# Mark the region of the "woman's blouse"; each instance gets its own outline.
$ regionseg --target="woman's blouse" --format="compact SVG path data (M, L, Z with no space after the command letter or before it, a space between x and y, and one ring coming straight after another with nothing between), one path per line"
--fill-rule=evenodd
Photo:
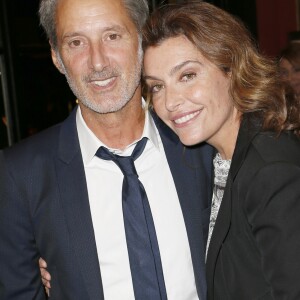
M208 237L206 251L206 255L208 254L207 253L212 234L214 228L218 213L220 207L224 192L228 175L229 170L230 168L231 160L223 160L220 155L221 154L217 153L213 161L214 169L214 184L212 202L210 219Z

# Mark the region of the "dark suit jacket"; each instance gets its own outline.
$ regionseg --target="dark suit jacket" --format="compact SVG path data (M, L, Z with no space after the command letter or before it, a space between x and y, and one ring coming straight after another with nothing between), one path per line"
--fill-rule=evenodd
M257 128L248 129L245 121L239 132L226 187L208 251L207 266L208 299L236 300L265 299L300 299L300 142L293 134L282 133L278 139L270 132L260 133Z
M52 277L51 284L51 299L68 300L94 300L103 299L103 290L87 190L84 168L76 128L75 113L74 111L66 121L26 140L11 148L0 153L0 300L13 300L46 299L41 281L37 261L40 256L46 259ZM204 257L205 239L202 233L207 231L209 201L211 197L210 187L212 149L206 145L184 150L177 137L155 117L179 197L189 240L198 294L204 299L206 291Z

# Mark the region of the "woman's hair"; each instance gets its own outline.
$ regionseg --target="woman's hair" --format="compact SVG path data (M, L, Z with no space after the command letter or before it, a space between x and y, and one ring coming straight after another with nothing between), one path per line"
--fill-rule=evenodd
M57 6L60 0L41 0L40 2L39 11L40 23L46 32L47 36L51 43L53 48L56 49L57 45L56 24L56 12ZM147 0L122 0L127 11L129 16L136 26L138 33L141 33L142 28L146 21L149 14L149 9ZM111 0L109 1L115 1Z
M285 86L280 78L277 64L259 53L250 33L240 21L225 11L208 3L199 1L191 1L187 3L162 6L151 15L143 29L143 49L145 50L149 47L158 45L166 39L183 35L199 50L204 57L214 64L225 74L231 77L230 93L235 107L245 116L261 120L263 130L271 130L279 133L283 130L297 130L300 126L299 118L300 113L298 108L298 117L292 117L290 115L285 92Z

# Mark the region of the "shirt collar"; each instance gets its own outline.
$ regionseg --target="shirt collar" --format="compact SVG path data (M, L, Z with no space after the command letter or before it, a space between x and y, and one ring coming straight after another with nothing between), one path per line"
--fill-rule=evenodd
M125 152L129 148L136 144L138 141L144 137L148 138L159 152L159 145L158 132L153 119L148 110L145 111L145 123L143 133L140 138L129 145L122 151L115 149L111 149L99 140L96 136L88 127L83 118L79 105L76 113L76 123L78 134L79 141L83 159L84 165L88 164L93 158L96 152L100 146L104 146L109 149L116 153L121 154Z

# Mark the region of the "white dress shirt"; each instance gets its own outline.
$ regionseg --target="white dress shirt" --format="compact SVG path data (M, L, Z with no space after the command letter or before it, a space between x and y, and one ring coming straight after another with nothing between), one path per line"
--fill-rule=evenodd
M105 300L133 300L134 296L122 212L122 192L123 174L115 162L103 160L94 155L100 146L105 146L92 132L87 126L78 107L76 119L79 139L85 169L89 199L95 236ZM150 113L146 112L145 124L142 136L148 138L145 150L135 162L137 173L146 190L154 221L160 252L168 300L198 300L188 239L181 208L175 186L160 137ZM137 140L122 151L115 149L109 149L120 155L131 155Z

